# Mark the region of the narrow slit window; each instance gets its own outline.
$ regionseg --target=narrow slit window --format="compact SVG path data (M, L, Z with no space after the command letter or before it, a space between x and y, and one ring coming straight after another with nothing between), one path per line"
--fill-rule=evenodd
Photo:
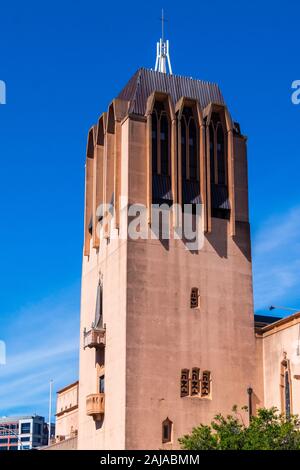
M102 374L99 378L99 393L105 393L105 376L103 375Z
M194 309L199 307L199 292L198 288L194 287L191 289L190 302L190 308Z
M291 386L290 369L290 365L289 360L285 357L283 361L281 363L281 394L282 408L282 412L288 419L291 415L292 404L291 399Z
M103 326L103 286L101 281L99 280L98 286L97 289L96 306L95 311L95 328L102 328Z
M217 156L218 178L218 184L225 185L226 183L226 171L225 166L226 168L225 157L225 144L224 133L223 128L221 124L218 125L217 136Z
M181 397L185 397L189 395L189 369L182 369L181 372L181 376L180 391L180 395Z
M211 376L210 371L203 371L201 385L201 397L210 397L211 391Z
M186 168L187 161L186 148L186 127L185 120L184 117L181 121L181 158L182 174L182 178L185 179L186 179L187 175Z
M210 177L211 183L215 183L215 154L214 156L215 151L214 136L214 130L212 122L209 127L209 132L210 152Z
M169 125L167 116L164 113L161 117L160 124L160 138L161 160L161 174L165 176L169 176L169 140L168 136L169 132Z
M167 443L172 441L172 425L173 425L172 421L168 418L162 422L162 443Z
M167 108L167 103L160 101L156 101L154 107L152 114L152 178L152 203L157 204L161 204L165 203L171 205L173 200L171 176L171 132L170 119Z
M198 368L194 368L192 369L191 384L191 396L198 396L200 392L200 369Z
M153 174L157 174L158 170L157 165L157 115L155 111L154 111L152 115L152 172Z
M198 156L197 145L197 134L196 127L194 119L191 119L189 125L189 172L190 180L195 181L199 180L198 179L198 161L197 154Z

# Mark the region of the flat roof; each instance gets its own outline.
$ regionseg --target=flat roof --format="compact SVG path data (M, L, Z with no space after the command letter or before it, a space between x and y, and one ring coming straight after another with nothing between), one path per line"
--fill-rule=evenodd
M4 416L0 418L0 423L12 422L16 422L20 420L31 419L40 418L45 420L45 418L41 416L37 415L20 415L18 416Z
M58 394L62 393L67 390L79 384L79 383L78 379L77 381L70 384L61 389L58 390L57 393Z

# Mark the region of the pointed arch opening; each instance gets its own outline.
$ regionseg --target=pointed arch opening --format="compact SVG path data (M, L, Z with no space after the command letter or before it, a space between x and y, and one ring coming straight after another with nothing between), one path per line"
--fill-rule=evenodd
M152 193L152 204L163 204L172 205L173 199L171 177L171 121L167 99L161 100L156 99L152 111Z
M201 203L200 184L200 127L196 104L189 100L183 98L178 113L177 111L178 134L179 164L179 171L178 173L181 179L178 185L181 190L181 197L182 207L183 211L186 204L191 204L194 212L195 205Z
M114 215L115 201L114 186L115 188L115 154L116 150L115 133L115 114L114 105L112 102L108 109L107 118L106 140L105 165L106 169L105 176L105 181L106 191L105 204L110 205L110 212L112 216Z
M218 184L221 185L226 185L226 160L225 156L226 152L225 147L225 141L224 130L221 124L219 123L218 122L217 131L217 157L218 179Z
M286 352L284 354L284 358L281 363L280 383L281 393L281 403L282 413L288 418L290 418L292 411L292 387L290 367L290 362L287 358Z
M172 442L172 434L173 422L167 417L162 423L162 443L167 443Z
M96 136L96 149L94 161L94 165L93 190L93 224L95 228L93 232L93 248L99 248L100 244L100 239L101 223L103 216L103 207L105 186L104 179L104 152L105 142L106 120L106 113L103 113L98 121Z
M211 184L214 184L215 182L215 136L213 123L211 122L209 126L209 138L210 158L210 178Z
M210 174L211 196L211 217L220 218L229 220L230 216L230 208L228 186L228 169L227 146L227 136L225 115L223 110L213 110L208 123L209 143L209 162Z
M190 181L199 181L199 165L198 150L198 146L197 131L195 121L194 119L190 119L189 126L189 177Z
M90 251L90 241L92 237L93 229L93 186L94 164L95 133L95 129L91 128L88 135L86 155L85 178L85 217L84 240L84 254L85 256L89 255Z

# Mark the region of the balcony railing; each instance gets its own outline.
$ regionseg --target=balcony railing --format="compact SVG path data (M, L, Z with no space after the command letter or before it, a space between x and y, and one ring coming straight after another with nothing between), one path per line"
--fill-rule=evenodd
M93 416L94 420L100 420L103 415L104 415L105 401L105 397L104 393L99 393L95 394L87 395L86 400L86 414L89 416Z
M106 333L106 332L105 328L93 328L93 327L89 330L84 329L84 349L88 347L90 348L94 348L99 349L105 347Z

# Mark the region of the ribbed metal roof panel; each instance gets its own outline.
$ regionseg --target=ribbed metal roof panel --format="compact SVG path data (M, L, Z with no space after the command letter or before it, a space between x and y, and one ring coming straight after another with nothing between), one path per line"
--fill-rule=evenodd
M166 93L170 94L174 104L183 96L189 98L194 99L198 101L202 109L212 102L219 104L225 104L220 90L217 84L202 81L186 77L166 74L147 69L140 68L133 76L118 96L118 98L130 101L130 105L129 112L140 115L145 115L146 109L147 99L154 91Z

